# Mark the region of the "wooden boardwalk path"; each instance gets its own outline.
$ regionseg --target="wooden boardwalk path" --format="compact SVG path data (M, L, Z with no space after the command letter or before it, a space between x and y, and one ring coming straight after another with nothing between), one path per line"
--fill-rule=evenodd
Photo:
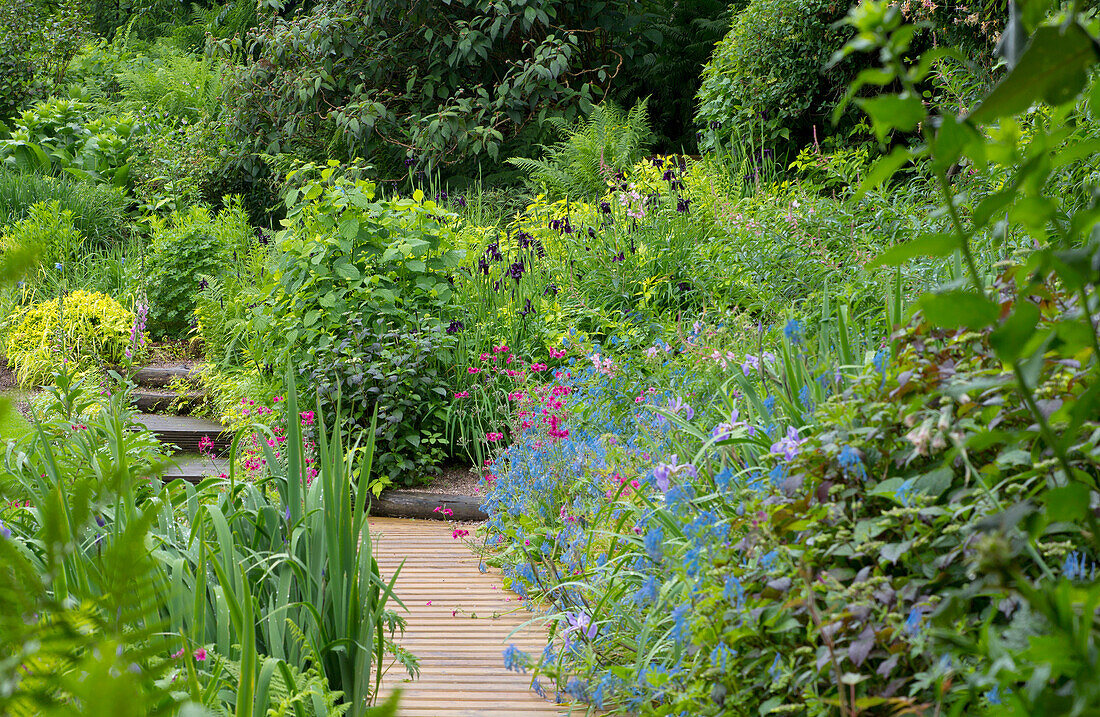
M537 657L545 646L544 629L531 625L511 636L513 631L533 616L514 594L503 589L499 575L479 572L479 561L462 540L452 537L453 526L436 521L372 518L370 522L375 552L385 578L405 559L394 590L408 608L406 633L397 642L420 658L420 678L411 682L401 665L391 667L383 682L384 695L396 688L402 690L401 717L503 717L507 716L585 714L584 706L572 708L544 700L530 690L531 676L504 670L502 653L509 642Z

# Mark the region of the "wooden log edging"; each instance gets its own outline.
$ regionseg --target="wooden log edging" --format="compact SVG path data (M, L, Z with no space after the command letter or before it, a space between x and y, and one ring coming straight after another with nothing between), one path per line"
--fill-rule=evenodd
M466 521L487 521L488 515L479 507L483 499L474 496L432 493L417 491L396 489L384 491L379 497L371 499L369 514L376 517Z

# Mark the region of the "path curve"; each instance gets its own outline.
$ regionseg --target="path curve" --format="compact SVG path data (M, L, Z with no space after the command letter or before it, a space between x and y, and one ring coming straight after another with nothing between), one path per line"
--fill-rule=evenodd
M516 595L503 589L499 574L479 572L479 561L462 539L453 537L453 526L434 521L370 518L375 554L385 579L405 560L394 590L408 608L406 633L397 642L420 658L421 677L412 682L399 664L390 668L383 681L383 696L397 688L402 690L400 717L507 717L529 715L584 715L585 708L560 705L539 698L530 688L531 676L504 670L502 652L509 642L532 655L540 654L545 643L545 630L531 625L509 637L513 630L532 617Z

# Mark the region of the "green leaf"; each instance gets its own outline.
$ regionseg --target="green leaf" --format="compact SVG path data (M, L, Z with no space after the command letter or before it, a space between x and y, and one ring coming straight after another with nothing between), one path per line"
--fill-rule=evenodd
M941 467L915 478L913 482L913 490L932 497L937 498L950 488L954 480L954 473L950 467Z
M362 277L360 270L354 265L344 260L336 262L334 268L337 274L348 281L353 282L359 281Z
M945 328L967 328L976 329L990 325L996 321L1000 312L997 305L982 295L972 291L953 290L945 292L924 295L920 300L920 304L926 318L934 325Z
M1071 483L1061 487L1049 489L1043 496L1043 501L1046 505L1046 517L1053 522L1067 522L1073 520L1079 520L1084 517L1089 508L1089 486L1079 483Z
M960 248L960 241L956 235L947 233L934 233L921 236L913 240L896 245L877 257L867 265L867 268L876 268L882 266L894 266L903 264L913 258L920 256L945 256Z
M857 104L866 112L871 119L876 136L881 143L892 130L908 132L916 129L917 125L926 117L927 113L920 96L904 93L897 95L881 95L873 98L857 100Z
M1006 362L1011 362L1017 359L1024 346L1033 334L1040 317L1040 312L1037 306L1027 301L1021 300L1016 306L1014 310L1006 319L990 336L990 342L1000 358Z
M1088 78L1087 69L1100 58L1095 41L1078 23L1074 22L1062 27L1044 26L1038 28L1016 66L998 84L971 116L973 122L986 123L998 118L1023 112L1040 99L1055 106L1071 100L1084 88Z
M896 147L890 154L880 158L862 181L853 197L853 201L858 201L869 191L876 188L896 173L899 169L913 158L914 154L908 149L901 147Z

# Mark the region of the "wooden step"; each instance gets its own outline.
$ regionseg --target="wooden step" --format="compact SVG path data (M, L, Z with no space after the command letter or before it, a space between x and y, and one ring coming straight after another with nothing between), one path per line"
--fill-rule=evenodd
M233 435L220 424L211 420L191 417L148 414L139 414L134 417L137 422L142 424L157 436L162 442L174 444L183 452L197 452L202 437L210 437L215 453L220 453L230 447Z
M202 365L191 365L155 367L143 368L134 373L132 377L133 381L139 386L150 388L161 388L169 386L173 380L182 380L197 384L201 378Z
M378 497L371 500L370 515L380 517L405 518L465 521L480 521L487 520L488 516L481 508L482 499L475 496L433 493L413 490L386 490Z
M228 474L228 461L217 459L210 459L197 454L178 454L174 459L176 464L167 470L162 477L165 482L176 480L183 480L196 484L208 477L216 477L223 474Z
M193 391L182 394L170 390L140 389L133 392L131 401L138 411L145 413L161 413L174 410L181 415L186 415L196 412L206 403L207 396L204 392Z

